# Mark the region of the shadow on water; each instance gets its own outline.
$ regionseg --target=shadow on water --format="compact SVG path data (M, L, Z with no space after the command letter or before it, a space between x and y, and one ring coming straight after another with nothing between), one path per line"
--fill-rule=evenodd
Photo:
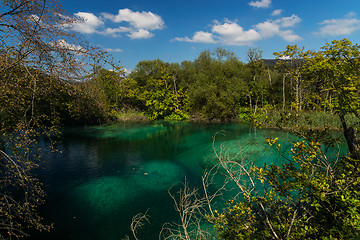
M213 150L213 136L220 131L224 130L226 134L217 134L214 146L219 151L221 143L225 145L229 153L235 155L241 150L242 155L255 160L258 165L279 161L279 154L266 144L266 138L280 137L284 142L293 137L286 133L270 130L255 130L247 126L238 124L223 124L209 125L186 123L157 122L153 124L119 124L102 127L91 127L66 129L61 140L57 147L62 153L58 152L49 154L48 159L40 169L40 175L48 194L46 203L42 210L42 214L47 222L54 223L55 229L49 233L36 233L30 239L68 239L107 240L120 239L126 235L131 236L130 225L132 217L137 213L144 212L149 208L150 222L139 232L140 240L157 239L162 225L166 222L173 222L178 220L172 200L166 191L172 186L184 181L185 175L192 186L199 186L204 170L217 162Z

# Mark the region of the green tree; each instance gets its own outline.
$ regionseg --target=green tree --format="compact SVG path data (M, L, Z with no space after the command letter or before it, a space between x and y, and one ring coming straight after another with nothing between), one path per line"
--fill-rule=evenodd
M360 234L360 217L358 191L358 187L360 183L359 144L353 127L348 126L345 116L350 113L358 116L359 106L359 94L358 90L359 78L359 46L353 44L346 39L326 44L320 51L307 58L302 67L308 73L322 75L316 79L326 79L324 90L330 91L333 99L333 107L341 122L350 155L340 156L326 152L338 144L326 130L309 130L299 132L303 138L293 144L289 155L282 153L279 139L267 139L268 144L277 148L285 163L278 165L273 164L261 166L250 165L248 159L236 159L226 154L226 149L222 148L217 155L221 169L228 178L238 189L240 196L229 201L228 206L224 211L211 214L209 218L218 230L220 239L358 239ZM295 97L300 99L300 94Z
M307 141L300 141L293 144L291 151L291 158L284 157L286 162L279 166L271 164L262 167L250 166L234 160L225 155L219 155L220 163L227 175L238 187L242 198L229 201L229 206L224 212L217 212L210 218L218 230L221 239L357 239L360 234L360 220L358 190L360 170L358 165L350 164L347 158L339 159L330 159L319 142ZM278 139L268 139L269 144L281 149Z
M189 92L192 114L199 114L204 118L210 120L219 120L223 121L230 120L236 117L237 113L237 106L245 92L245 86L243 78L243 64L235 57L233 53L220 49L216 49L213 53L206 51L202 52L194 62L194 70L195 72L193 80L189 85Z
M188 95L186 90L177 87L176 80L174 76L168 72L168 68L163 68L161 71L161 77L159 78L152 77L148 78L146 84L140 88L141 92L139 97L144 103L146 107L146 111L151 119L174 119L179 120L187 118Z
M114 117L121 106L120 98L119 94L120 90L120 84L124 77L124 72L121 67L116 68L113 70L109 70L102 68L98 68L94 67L93 73L89 77L89 79L87 83L94 93L97 94L97 98L104 108L104 110Z
M287 75L289 75L295 80L295 84L291 84L295 93L295 98L294 104L295 110L302 110L303 106L304 94L304 88L302 79L303 73L303 68L306 58L309 53L304 51L304 47L300 48L296 45L288 45L285 51L281 52L276 52L273 54L280 59L287 60L286 62L280 61L279 64L284 64L289 65L284 68L286 71L283 81L283 108L284 110L285 98L285 80Z
M341 40L335 40L323 46L319 52L314 53L307 65L307 70L311 73L320 76L319 78L324 79L323 90L327 91L331 96L334 113L339 116L342 126L347 144L350 152L354 158L360 158L360 143L355 131L354 126L350 126L346 121L346 115L353 114L359 118L360 97L359 88L360 84L359 77L360 62L359 61L360 54L359 45L353 43L347 39L343 39Z
M129 74L129 78L134 79L137 83L139 86L143 86L147 84L148 79L153 78L158 79L162 77L163 73L163 69L167 64L159 59L156 60L150 61L146 60L142 61L140 61L136 66L134 70Z
M266 98L266 94L269 83L266 74L266 70L262 60L262 51L255 49L249 49L248 54L248 62L246 66L248 71L248 75L247 82L249 91L247 95L249 99L249 105L252 110L254 106L254 114L255 116L258 106L260 100L262 108L264 104Z

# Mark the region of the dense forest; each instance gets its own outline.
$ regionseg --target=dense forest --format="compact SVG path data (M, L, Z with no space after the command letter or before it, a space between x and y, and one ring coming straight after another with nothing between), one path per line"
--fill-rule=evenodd
M80 40L65 27L78 20L63 12L54 1L1 1L3 6L0 15L0 155L1 162L0 211L0 239L12 239L26 236L28 228L40 230L50 230L51 226L44 225L36 211L43 201L44 193L42 185L32 173L41 158L41 149L37 143L39 135L47 135L51 141L60 134L61 127L79 125L96 125L119 121L186 120L212 122L245 121L259 126L288 127L295 129L306 140L294 144L292 161L282 166L254 167L245 171L254 178L268 182L271 191L261 194L253 188L240 187L244 195L244 201L230 203L227 210L207 217L219 231L219 237L225 239L348 239L360 235L360 221L358 191L360 180L359 150L360 142L356 133L359 128L360 80L360 46L345 39L331 41L318 50L306 50L296 45L288 46L282 51L274 53L275 60L263 60L260 49L249 49L246 62L241 62L233 53L222 48L202 52L195 60L178 63L167 63L158 59L141 61L131 73L126 75L122 67L109 60L110 56ZM326 133L330 126L342 131L350 154L340 159L335 163L328 160L321 146L334 144L334 140ZM221 162L230 175L245 169L237 163ZM313 120L319 116L323 120L328 117L331 121L315 126ZM302 121L311 124L306 130L298 125ZM276 139L268 139L269 144L279 148ZM182 239L196 239L189 236Z

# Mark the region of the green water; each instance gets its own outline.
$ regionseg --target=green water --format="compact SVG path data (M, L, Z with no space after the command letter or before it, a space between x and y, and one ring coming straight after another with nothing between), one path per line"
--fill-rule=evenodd
M54 230L49 233L36 234L30 239L68 239L105 240L120 239L127 235L131 237L130 225L132 217L136 214L147 210L151 221L139 233L140 240L157 239L162 225L167 222L177 222L179 219L174 209L172 200L167 191L171 187L178 188L186 176L191 186L200 186L204 170L214 165L217 161L213 148L213 136L217 135L214 146L218 151L222 144L227 148L229 153L235 155L240 153L248 158L255 159L255 163L260 165L264 163L279 162L280 158L276 150L266 143L266 138L279 137L283 143L294 137L286 133L272 130L255 130L247 126L238 124L222 124L212 125L181 123L158 122L153 124L140 125L128 124L120 124L102 127L92 127L67 129L57 147L62 153L53 153L48 156L49 160L42 166L40 175L48 194L46 203L42 210L42 214L48 223L54 223Z

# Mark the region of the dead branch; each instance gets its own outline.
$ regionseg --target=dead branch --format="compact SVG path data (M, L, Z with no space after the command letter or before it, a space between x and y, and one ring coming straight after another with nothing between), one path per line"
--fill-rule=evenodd
M138 240L137 234L137 230L142 228L145 224L144 222L146 222L150 223L149 219L149 215L147 215L148 210L147 209L145 213L139 213L135 215L132 219L132 221L130 227L131 230L135 239Z

